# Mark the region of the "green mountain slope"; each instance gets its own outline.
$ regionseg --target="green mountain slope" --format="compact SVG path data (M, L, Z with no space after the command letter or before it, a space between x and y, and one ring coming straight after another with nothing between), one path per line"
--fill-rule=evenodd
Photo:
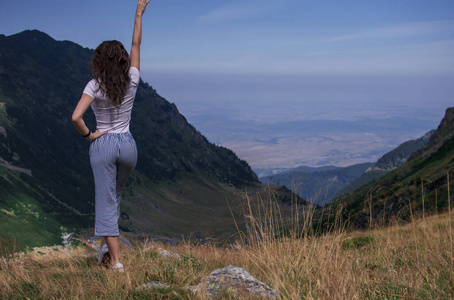
M425 146L429 141L435 130L432 130L420 138L408 141L403 143L396 148L390 151L381 157L377 162L374 168L376 170L390 170L400 166L404 164L411 155Z
M424 147L429 141L435 130L432 130L419 139L411 140L403 143L396 148L383 155L372 168L356 179L341 189L334 198L338 198L346 194L350 193L364 185L382 176L392 170L404 164L412 154Z
M0 219L0 234L9 232L16 233L22 245L42 245L59 241L61 230L78 231L92 227L94 210L94 186L88 159L88 144L72 126L71 115L91 74L88 67L93 51L68 41L56 41L44 33L34 30L8 36L0 35ZM225 200L235 201L239 188L261 189L256 176L247 163L239 159L231 150L212 144L185 120L175 105L160 97L152 87L145 83L140 82L132 117L131 130L136 140L139 152L137 168L127 186L122 208L121 228L138 234L147 233L174 235L187 235L197 231L202 235L211 235L233 228L233 222ZM29 237L24 233L32 230L47 233L41 238ZM90 111L85 118L90 129L95 129L94 117Z
M369 226L371 222L375 224L386 224L394 220L400 221L409 219L415 214L419 215L423 213L434 212L448 208L448 178L453 176L454 158L454 137L452 129L454 129L454 108L449 108L439 126L430 139L426 146L412 154L406 163L383 176L373 181L327 205L324 209L333 212L342 207L344 219L349 221L351 226L361 228ZM452 192L453 185L450 179L449 184Z

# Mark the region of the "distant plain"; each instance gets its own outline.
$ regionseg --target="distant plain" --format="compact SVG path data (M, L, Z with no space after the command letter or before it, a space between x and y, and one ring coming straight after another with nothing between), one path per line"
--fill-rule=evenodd
M314 167L331 165L346 166L366 162L375 162L384 154L406 141L420 137L430 130L437 128L445 109L421 105L381 104L336 101L303 101L299 103L294 101L264 102L246 102L232 101L230 102L194 103L177 105L188 120L195 127L212 142L229 148L236 152L239 157L247 161L259 176L269 175L276 172L303 165Z
M212 142L230 148L241 158L247 161L260 177L300 166L316 167L329 165L344 166L367 162L376 162L382 155L408 140L418 138L438 126L448 107L452 106L453 87L451 74L362 75L354 74L343 75L337 74L291 75L275 74L204 74L150 72L144 71L143 80L151 84L161 96L174 103L191 124Z

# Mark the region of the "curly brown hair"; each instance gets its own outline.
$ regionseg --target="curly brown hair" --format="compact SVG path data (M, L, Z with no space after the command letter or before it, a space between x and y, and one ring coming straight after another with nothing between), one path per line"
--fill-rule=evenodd
M126 93L130 81L129 72L130 60L127 52L121 42L114 40L110 41L105 41L98 46L95 51L92 60L90 64L90 68L92 72L92 76L97 82L101 91L107 96L115 107L120 107Z

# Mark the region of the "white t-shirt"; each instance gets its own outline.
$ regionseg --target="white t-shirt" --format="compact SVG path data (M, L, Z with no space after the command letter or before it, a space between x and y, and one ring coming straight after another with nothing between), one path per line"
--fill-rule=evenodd
M109 133L120 133L129 132L129 126L131 118L131 113L139 82L140 76L139 70L133 66L129 68L130 83L125 95L124 99L120 107L116 108L106 96L99 88L98 84L94 78L88 82L83 92L84 93L94 98L94 100L91 105L95 115L97 124L97 130L100 132L109 131Z

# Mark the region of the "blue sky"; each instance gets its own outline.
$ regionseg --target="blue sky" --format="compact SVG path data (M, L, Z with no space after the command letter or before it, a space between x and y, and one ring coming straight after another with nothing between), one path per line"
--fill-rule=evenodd
M361 0L356 1L284 0L244 0L240 1L198 0L152 0L144 16L142 55L142 77L172 102L197 101L269 101L281 97L294 101L325 99L361 99L377 101L424 101L426 95L442 107L448 104L454 91L451 85L454 75L454 0ZM19 0L11 1L0 0L0 33L8 35L27 29L38 29L58 40L71 40L85 47L95 48L103 40L118 39L128 47L130 42L136 1L85 1L48 0L34 1Z

